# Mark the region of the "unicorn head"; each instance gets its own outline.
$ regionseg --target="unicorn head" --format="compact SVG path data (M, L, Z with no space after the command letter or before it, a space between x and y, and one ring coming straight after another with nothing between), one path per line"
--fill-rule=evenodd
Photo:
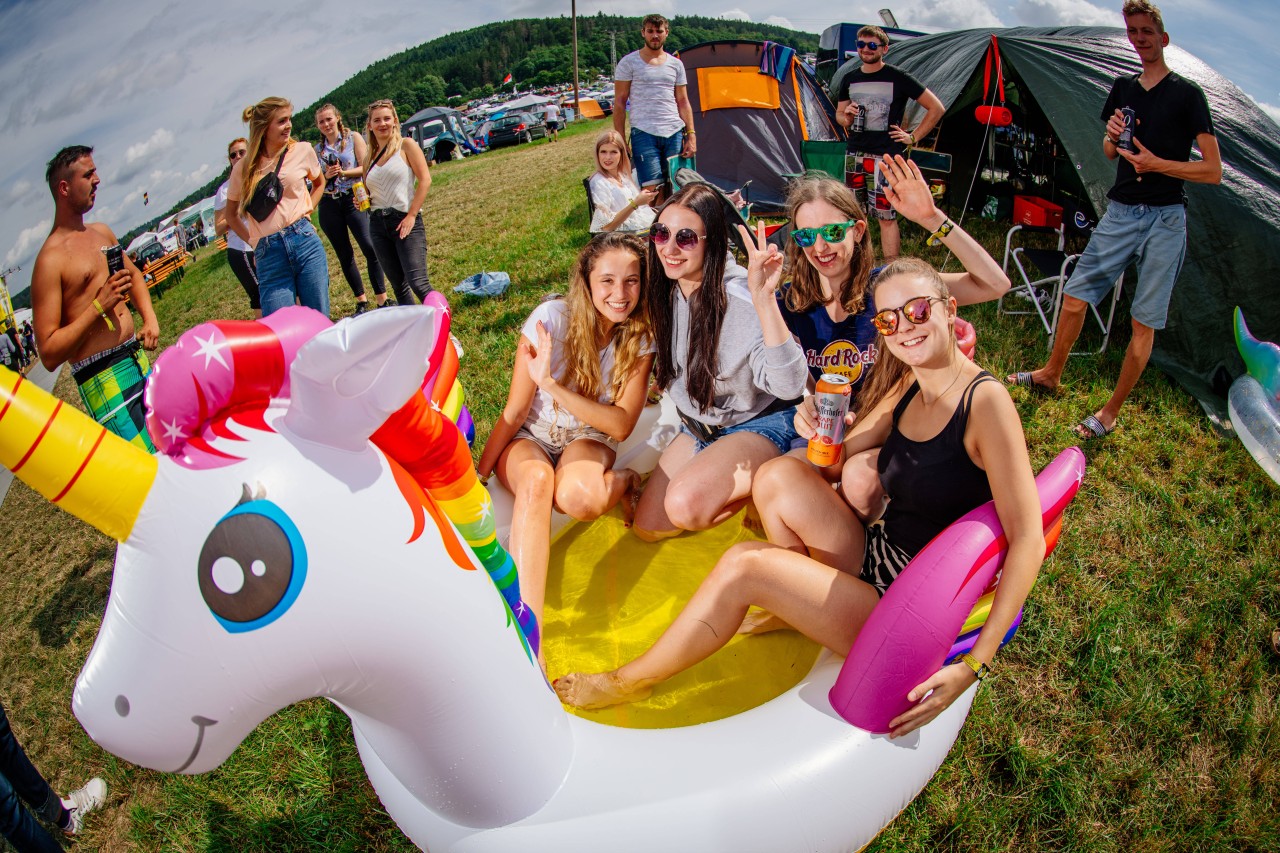
M316 695L331 698L351 716L360 742L416 799L452 820L470 826L497 825L533 812L556 790L571 754L564 715L539 671L512 612L476 557L483 513L465 440L420 394L423 376L447 343L447 315L425 306L386 311L333 327L307 309L285 309L266 323L203 324L161 357L147 395L163 456L151 457L10 373L0 385L0 460L52 500L120 541L107 614L75 689L73 708L89 735L107 750L146 767L173 772L203 772L216 768L261 720L290 703ZM468 767L456 767L459 742L467 742ZM506 711L513 694L522 694L518 719Z

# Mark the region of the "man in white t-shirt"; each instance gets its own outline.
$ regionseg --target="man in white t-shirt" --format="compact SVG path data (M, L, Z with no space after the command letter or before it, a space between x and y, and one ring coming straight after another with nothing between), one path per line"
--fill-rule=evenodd
M558 141L558 134L560 127L560 107L553 101L547 103L544 108L545 124L551 141Z
M669 23L662 15L652 14L644 18L642 28L645 46L623 57L615 69L614 129L626 139L625 128L628 111L631 119L630 153L641 187L655 187L660 194L654 203L660 202L668 159L678 155L690 157L697 151L691 107L687 95L686 69L678 58L664 51L663 46L669 34Z

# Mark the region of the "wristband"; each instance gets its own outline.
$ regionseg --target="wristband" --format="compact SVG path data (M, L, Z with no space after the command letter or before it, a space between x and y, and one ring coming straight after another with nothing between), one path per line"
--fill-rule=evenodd
M969 667L974 673L979 682L983 681L990 673L990 667L986 664L980 661L970 653L964 653L959 660Z
M487 487L490 480L492 476L492 472L490 475L480 475L477 471L477 478L482 486Z
M926 241L927 246L933 247L941 244L942 239L952 232L957 226L950 218L946 218L936 231L934 231Z
M1104 133L1104 142L1109 142L1112 146L1117 147L1119 146L1119 142L1117 139L1113 139L1108 133Z
M95 298L92 304L98 312L110 331L115 331L115 327L103 306L100 304L99 300Z

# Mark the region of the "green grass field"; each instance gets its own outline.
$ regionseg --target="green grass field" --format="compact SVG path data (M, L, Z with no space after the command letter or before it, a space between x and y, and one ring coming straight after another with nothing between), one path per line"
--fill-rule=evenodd
M949 758L925 790L872 846L871 850L1273 851L1280 849L1280 659L1270 651L1270 632L1280 624L1280 492L1236 440L1217 435L1189 396L1153 369L1140 382L1114 435L1087 448L1090 467L1056 553L1045 563L1017 638L1002 654ZM371 851L411 849L367 783L344 714L318 699L290 708L262 724L217 772L196 778L140 770L105 753L86 737L69 710L72 685L93 641L108 595L115 544L15 482L0 510L0 697L29 755L63 792L100 773L112 788L108 804L73 844L75 849L121 851ZM563 288L573 259L588 235L582 179L589 171L596 125L576 126L555 142L520 146L437 167L425 210L432 283L446 294L467 275L484 270L509 271L514 286L503 299L452 298L454 330L466 349L462 372L481 445L505 398L514 344L524 318L546 291ZM1062 393L1043 399L1015 390L1035 466L1041 466L1074 441L1067 428L1107 399L1127 336L1123 331L1105 356L1073 359ZM251 318L246 299L220 253L205 249L183 280L156 302L165 347L191 326L211 318ZM1044 334L1024 318L996 318L993 305L963 312L978 328L978 361L998 375L1039 363L1047 352ZM355 303L331 255L333 316L349 315ZM943 263L910 224L903 226L904 250ZM79 407L69 376L63 374L54 392ZM1004 231L973 226L995 251Z

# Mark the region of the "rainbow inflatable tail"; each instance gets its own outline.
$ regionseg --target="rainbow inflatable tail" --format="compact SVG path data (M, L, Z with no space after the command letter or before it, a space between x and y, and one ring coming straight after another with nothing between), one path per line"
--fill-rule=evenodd
M1245 322L1241 308L1237 306L1234 311L1234 332L1236 343L1249 375L1253 376L1273 398L1280 400L1280 346L1272 342L1258 340L1251 333Z

